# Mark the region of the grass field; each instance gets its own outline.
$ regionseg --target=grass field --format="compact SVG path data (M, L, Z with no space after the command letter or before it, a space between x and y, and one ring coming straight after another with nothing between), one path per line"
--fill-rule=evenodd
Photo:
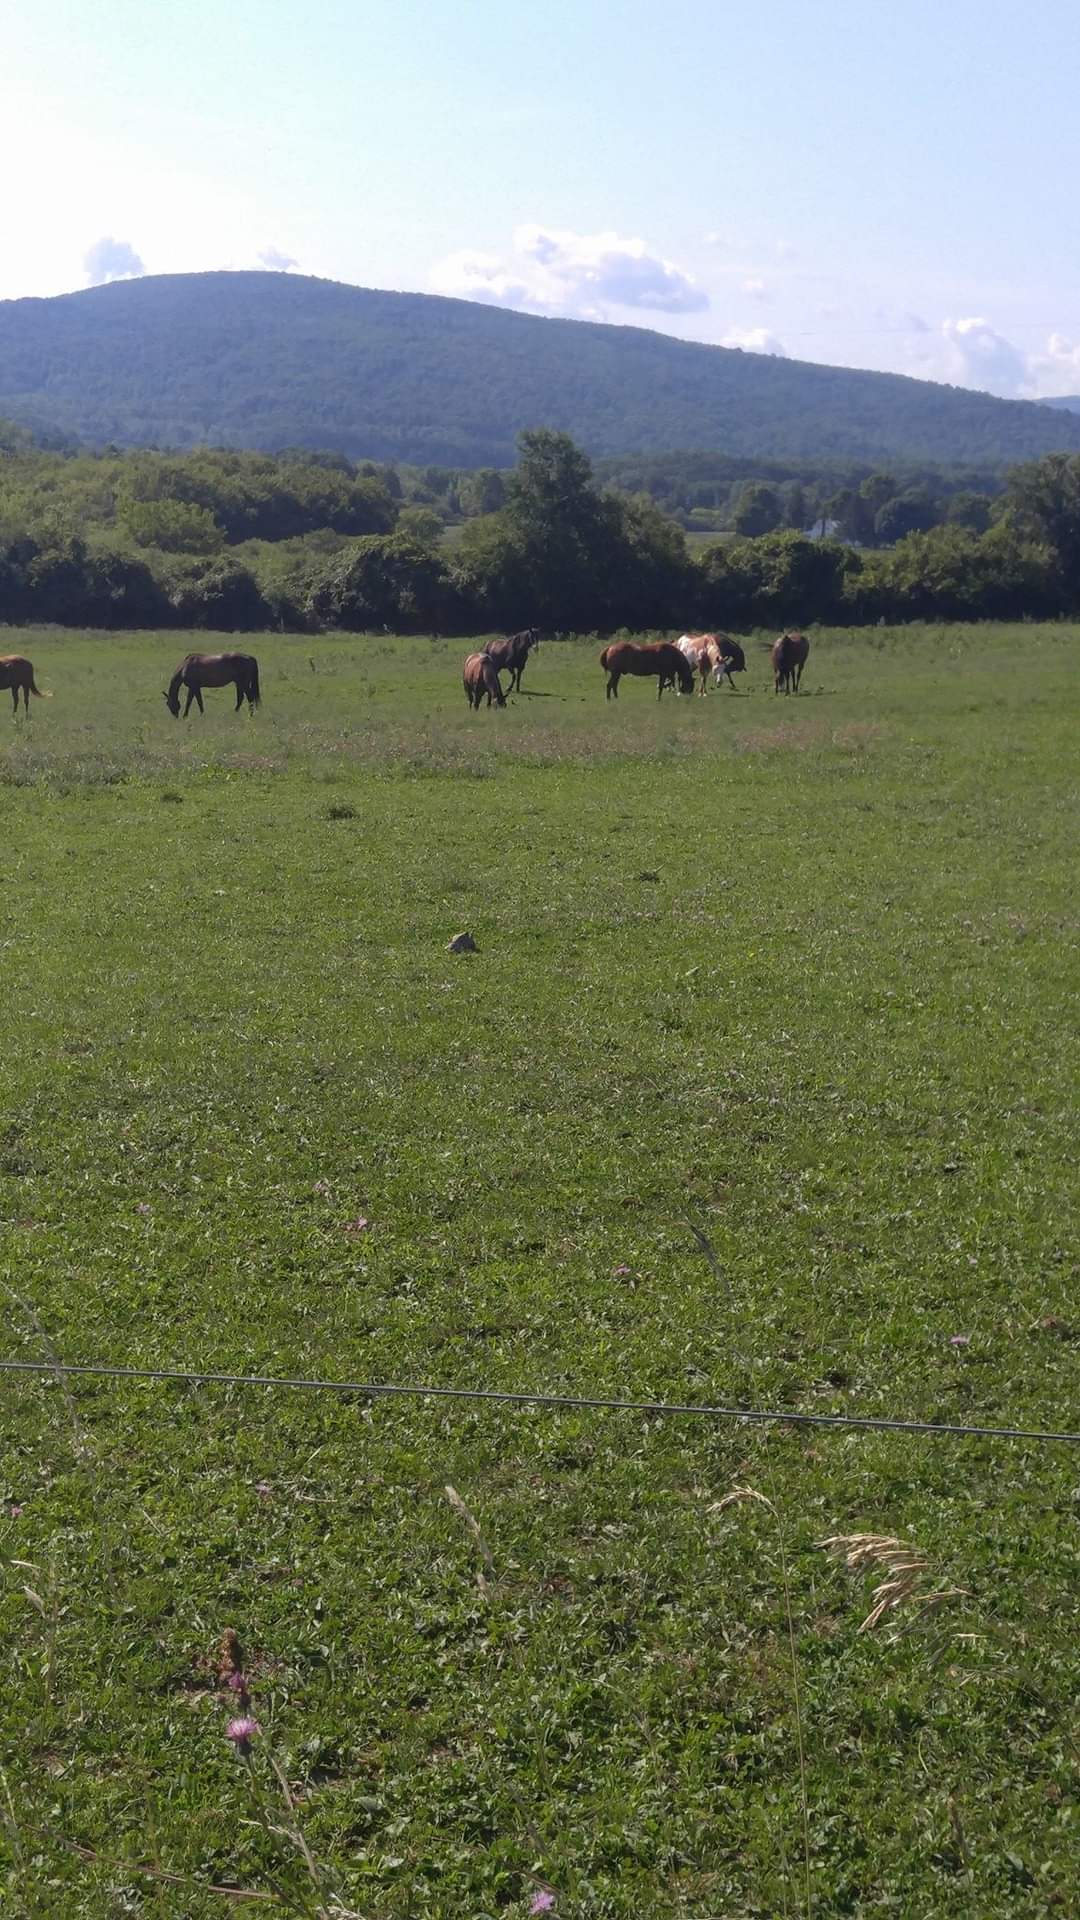
M254 721L211 693L205 721L173 722L160 696L183 639L10 632L55 698L2 729L4 1069L0 1117L0 1250L9 1356L625 1396L1076 1429L1080 1314L1076 1236L1076 631L1022 626L816 634L800 700L776 700L757 644L740 694L677 701L630 682L606 705L595 645L544 645L506 712L466 711L457 642L259 638L264 703ZM1080 1663L1080 1448L472 1403L12 1376L2 1379L0 1821L4 1914L191 1916L270 1911L465 1920L522 1915L550 1889L556 1916L1039 1916L1075 1911ZM928 1563L913 1596L861 1634L881 1572L851 1572L819 1543L862 1531L913 1542ZM260 1728L245 1759L225 1730L247 1699ZM239 1633L247 1692L225 1686L227 1630ZM479 952L446 951L467 928Z

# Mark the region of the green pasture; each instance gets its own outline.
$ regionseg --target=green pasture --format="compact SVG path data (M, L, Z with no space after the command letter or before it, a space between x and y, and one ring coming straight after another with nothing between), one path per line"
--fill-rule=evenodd
M264 694L254 719L209 692L206 719L173 722L160 695L187 638L8 631L54 697L13 722L0 694L0 789L4 826L0 1252L7 1357L625 1397L1047 1429L1080 1429L1080 1281L1076 1237L1077 632L1068 626L817 633L799 699L775 698L760 635L738 693L679 700L630 681L606 704L596 642L542 645L506 711L467 711L457 641L256 637ZM1073 1911L1079 1869L1080 1447L464 1402L8 1375L0 1378L0 1912L65 1916L363 1915L365 1920L512 1920L550 1890L557 1920L723 1920L794 1915L1041 1916ZM864 1532L918 1549L911 1594L862 1633L883 1568L850 1571L821 1542ZM259 1727L245 1759L225 1730L245 1703ZM227 1630L240 1635L244 1685L225 1685Z

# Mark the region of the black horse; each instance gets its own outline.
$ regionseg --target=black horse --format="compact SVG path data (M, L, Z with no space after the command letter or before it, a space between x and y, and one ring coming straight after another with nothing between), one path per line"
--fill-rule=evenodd
M497 671L507 670L510 674L510 692L519 692L521 688L521 678L531 650L538 647L540 640L540 631L534 627L504 638L490 642L483 651L495 664Z
M237 712L246 699L252 712L260 702L260 691L258 667L255 657L240 653L202 654L193 653L186 656L173 676L168 691L163 695L171 713L176 717L180 717L180 690L184 687L187 696L183 714L186 719L194 700L201 714L205 712L201 689L235 684Z

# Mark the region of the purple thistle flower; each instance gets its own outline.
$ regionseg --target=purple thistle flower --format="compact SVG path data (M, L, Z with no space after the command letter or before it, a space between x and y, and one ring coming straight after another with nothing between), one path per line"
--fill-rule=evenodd
M135 1211L138 1215L147 1216L151 1214L152 1210L151 1206L145 1202L140 1202L135 1205Z
M971 1340L971 1334L957 1333L950 1337L949 1344L953 1347L963 1347L969 1345Z
M627 1265L620 1265L613 1270L613 1277L625 1277L631 1275L633 1269Z
M536 1915L550 1911L555 1906L555 1895L551 1890L543 1889L535 1893L530 1903L529 1911L530 1915Z
M249 1754L251 1739L260 1733L259 1723L252 1717L244 1716L230 1720L226 1730L227 1738L233 1743L240 1754L245 1755Z
M225 1683L228 1689L239 1694L247 1695L249 1690L246 1676L241 1672L230 1672Z

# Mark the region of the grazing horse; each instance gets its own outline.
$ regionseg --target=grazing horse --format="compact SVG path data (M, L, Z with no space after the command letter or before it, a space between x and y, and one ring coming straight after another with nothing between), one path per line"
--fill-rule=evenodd
M677 644L693 670L698 672L700 680L700 696L705 697L708 677L712 671L714 684L719 687L726 676L734 691L733 672L745 672L745 656L740 644L724 634L694 634L681 636Z
M213 654L193 653L186 656L173 676L168 689L163 696L171 713L176 717L180 717L180 688L185 687L187 696L183 716L187 718L194 700L201 714L205 713L202 692L203 687L216 688L235 683L236 691L235 711L239 711L246 699L252 712L260 701L259 671L256 658L242 653Z
M489 642L484 651L494 662L498 671L506 670L510 672L510 693L520 692L521 678L531 650L538 647L540 640L539 629L529 628L506 638Z
M473 653L465 659L463 670L463 684L470 709L479 709L485 694L489 709L493 699L497 707L504 707L506 703L501 687L496 663L486 651Z
M694 685L693 674L686 658L676 645L666 642L643 645L625 641L611 644L600 654L600 662L608 675L606 698L617 698L619 678L624 675L658 677L658 700L665 688L677 684L681 693L692 694Z
M37 698L52 698L51 694L38 689L35 682L33 664L25 657L17 655L0 656L0 689L11 689L14 713L18 713L19 693L22 692L25 712L29 713L29 697L32 692Z
M806 636L800 632L787 631L776 640L771 649L771 661L775 678L775 691L778 695L783 685L784 691L798 693L802 672L810 650L810 643Z

